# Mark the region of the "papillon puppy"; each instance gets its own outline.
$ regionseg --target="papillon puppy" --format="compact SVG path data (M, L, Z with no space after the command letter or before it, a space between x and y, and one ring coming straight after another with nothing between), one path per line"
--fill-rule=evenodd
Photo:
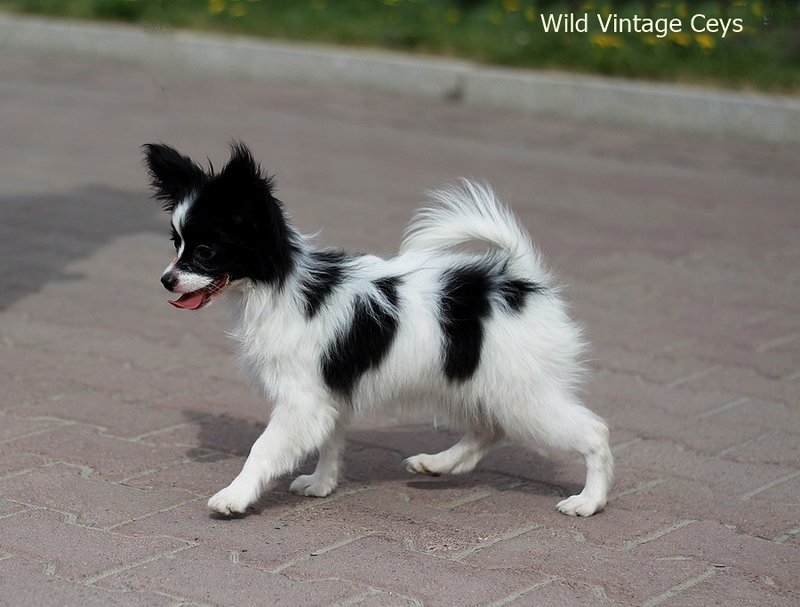
M584 373L580 362L585 346L580 330L568 315L558 289L526 232L487 185L468 181L433 192L431 205L419 211L409 226L398 255L390 259L336 249L320 249L294 227L274 191L274 184L244 145L236 143L222 171L207 170L169 146L157 143L143 146L155 195L169 212L176 255L160 278L165 288L179 296L170 304L197 311L224 294L234 306L234 330L242 363L274 404L268 425L251 450L238 477L208 500L209 509L224 515L246 512L274 480L294 470L310 453L320 454L314 473L297 477L290 485L291 492L308 496L328 496L337 486L348 421L361 412L388 405L417 406L447 418L466 432L454 446L436 454L416 454L403 462L409 472L434 476L469 473L496 442L505 438L527 447L539 446L576 450L584 456L587 470L584 490L556 504L563 514L589 516L605 507L614 467L605 423L581 403L576 389ZM461 245L478 242L487 249L469 253Z

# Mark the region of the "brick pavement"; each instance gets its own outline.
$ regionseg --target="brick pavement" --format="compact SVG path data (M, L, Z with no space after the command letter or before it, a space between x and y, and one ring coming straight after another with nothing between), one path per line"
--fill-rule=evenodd
M796 605L800 599L800 324L800 149L686 138L547 121L541 118L357 92L171 76L124 65L7 53L0 64L0 102L4 113L0 146L0 249L3 271L0 325L0 605L205 605L228 604L345 605ZM244 137L279 179L280 193L304 231L322 229L321 242L390 254L423 190L462 175L489 178L515 209L569 286L566 292L594 345L586 400L611 423L618 477L606 512L586 520L564 517L553 509L558 498L580 487L584 466L571 454L540 455L501 445L468 477L429 479L409 477L399 466L403 456L446 446L454 437L423 419L374 417L350 431L346 478L336 495L320 500L292 496L281 481L256 515L229 521L208 515L206 497L231 479L265 419L268 407L237 377L221 306L193 315L167 307L157 276L170 257L165 220L147 196L138 145L158 139L221 162L230 137Z

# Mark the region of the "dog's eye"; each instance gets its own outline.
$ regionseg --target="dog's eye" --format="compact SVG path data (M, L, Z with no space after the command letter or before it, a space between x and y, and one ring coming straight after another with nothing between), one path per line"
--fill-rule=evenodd
M210 247L205 245L200 245L195 248L194 253L194 260L201 262L206 262L213 258L215 254L215 250Z
M177 234L176 232L173 232L170 239L173 243L176 250L177 251L180 247L181 243L181 239Z

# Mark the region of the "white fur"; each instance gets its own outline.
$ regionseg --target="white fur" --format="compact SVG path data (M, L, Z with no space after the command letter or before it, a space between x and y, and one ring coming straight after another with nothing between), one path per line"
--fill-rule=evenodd
M236 324L232 334L239 343L241 361L275 404L268 426L255 443L239 475L225 488L209 499L209 508L223 514L244 512L275 479L294 470L307 455L319 451L319 462L314 474L297 477L289 489L302 495L326 496L336 487L344 441L344 429L350 415L386 405L420 406L446 416L467 431L461 442L438 454L410 456L404 464L409 471L426 474L464 473L472 470L493 443L505 436L526 447L542 446L579 451L588 465L584 491L560 502L557 509L566 514L588 516L604 508L612 476L612 461L606 424L581 404L575 391L583 373L579 361L584 345L579 328L570 320L551 277L528 238L511 213L496 200L489 186L464 181L461 186L433 192L435 205L421 211L411 225L397 257L385 260L370 255L349 260L348 280L338 287L313 319L304 317L300 281L310 276L301 254L298 268L280 289L242 281L232 284ZM443 338L439 318L443 272L470 258L504 265L514 275L547 287L545 292L529 294L522 312L509 314L496 304L490 317L484 321L484 337L480 363L475 373L464 382L449 382L442 371ZM361 376L348 400L327 389L319 362L331 341L350 326L355 298L375 292L373 281L386 276L401 276L397 334L382 364ZM449 247L476 240L492 246L491 253L479 255L447 251ZM301 238L308 251L311 243Z

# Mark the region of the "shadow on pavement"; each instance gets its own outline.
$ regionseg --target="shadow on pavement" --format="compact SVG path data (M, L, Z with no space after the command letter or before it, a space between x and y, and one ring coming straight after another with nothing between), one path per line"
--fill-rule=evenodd
M144 190L140 194L99 185L61 194L5 196L0 199L0 263L3 277L3 287L0 291L0 310L6 309L19 300L37 291L48 282L76 280L82 277L65 269L77 260L91 256L94 251L121 236L144 231L163 230L165 223L158 221L157 207Z

